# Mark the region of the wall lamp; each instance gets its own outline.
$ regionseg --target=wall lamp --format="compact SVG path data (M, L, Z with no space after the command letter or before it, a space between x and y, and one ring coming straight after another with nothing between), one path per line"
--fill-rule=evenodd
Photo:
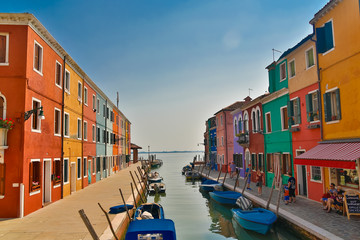
M32 114L38 112L36 111L40 110L39 113L39 119L40 117L43 121L45 118L43 111L43 106L41 106L41 107L30 110L24 113L24 119L25 121L29 119Z

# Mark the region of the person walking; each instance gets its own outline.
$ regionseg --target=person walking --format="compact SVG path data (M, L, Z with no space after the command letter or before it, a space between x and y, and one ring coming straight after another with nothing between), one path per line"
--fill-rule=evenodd
M251 178L251 164L248 164L248 168L246 170L246 174L248 175L247 182L247 189L250 190L251 190L250 186Z
M257 181L256 185L258 188L258 196L261 196L262 194L262 179L263 175L260 170L259 168L257 171L256 179L256 183Z
M233 178L235 173L236 173L236 166L233 160L230 165L231 174L230 172L230 178Z
M290 178L288 180L289 195L290 199L289 201L291 204L291 202L295 203L296 201L295 191L296 187L296 181L294 177L292 176L292 172L287 173L289 174Z

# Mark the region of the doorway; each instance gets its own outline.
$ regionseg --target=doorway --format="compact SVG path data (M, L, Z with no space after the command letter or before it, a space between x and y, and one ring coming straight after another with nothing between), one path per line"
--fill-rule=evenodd
M43 200L43 204L45 204L51 202L51 159L44 159L43 164Z
M300 195L308 197L307 196L307 175L306 166L304 165L297 165L297 175L298 193ZM304 150L296 150L296 156L298 156L304 153L306 151Z
M76 190L76 163L72 162L71 161L70 172L70 187L71 193L75 192Z

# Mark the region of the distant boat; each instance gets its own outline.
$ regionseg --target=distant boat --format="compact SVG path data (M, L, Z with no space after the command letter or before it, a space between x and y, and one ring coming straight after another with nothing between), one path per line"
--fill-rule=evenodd
M149 193L151 194L160 193L164 193L166 191L166 187L164 183L159 182L156 182L149 184Z
M237 200L243 194L233 191L214 191L209 193L210 197L216 201L222 204L233 205L235 205Z
M161 205L156 203L147 203L141 205L136 209L134 219L129 225L125 238L125 240L142 239L163 239L176 240L176 236L175 225L173 221L169 219L164 219L164 213L163 209Z
M186 175L184 174L188 171L191 171L192 169L193 168L189 165L187 165L183 167L182 171L182 175Z
M208 179L204 181L203 181L200 186L200 189L207 192L218 191L222 191L223 189L223 188L222 184L217 181L209 179Z
M161 165L162 167L163 161L160 159L155 159L150 162L151 168L159 168Z
M260 208L253 208L252 210L248 210L234 209L231 210L234 218L243 228L257 232L265 235L271 228L273 223L277 220L277 219L276 215L272 212L268 210Z
M185 176L187 180L190 180L195 179L193 180L201 179L201 175L196 171L187 171L186 173L185 171Z
M164 178L160 177L159 173L155 172L152 172L148 174L148 182L151 183L161 182L163 179Z

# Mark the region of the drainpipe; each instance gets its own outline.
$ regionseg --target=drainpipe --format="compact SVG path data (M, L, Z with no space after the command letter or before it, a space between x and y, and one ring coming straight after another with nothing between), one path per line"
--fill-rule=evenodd
M84 163L84 151L83 152L84 144L84 101L85 97L84 95L84 91L83 91L85 87L85 79L83 76L83 81L82 98L82 113L81 117L82 127L82 134L81 139L82 137L81 144L81 162L83 162L83 164L79 164L81 165L83 169L82 170L84 171L84 164L87 163L88 158ZM82 182L81 187L82 185L82 189L84 189L84 175L85 173L83 172L81 176Z
M107 142L108 138L107 123L108 112L107 109L107 99L105 99L105 165L106 167L107 159ZM107 170L108 169L105 169L105 173Z
M225 153L227 162L228 163L228 153L227 138L227 123L226 116L226 112L224 111L225 116L224 120L225 118L224 122L225 120L225 148L226 146ZM226 169L226 173L228 170L228 164L227 164Z
M321 80L320 73L321 69L319 67L318 51L316 46L317 40L313 40L311 37L311 41L315 42L316 58L317 64L318 85L319 94L318 97L318 106L319 110L320 126L320 131L321 137L320 141L323 141L323 128L322 111L322 104L321 88L320 84ZM315 25L313 24L312 23L313 29L314 37L315 35Z
M64 111L64 105L65 87L65 70L66 56L64 56L63 61L63 69L62 94L62 101L61 112L62 116L61 129L61 170L65 169L64 168L64 122L65 118ZM63 183L64 173L62 170L61 179L61 199L63 199Z

